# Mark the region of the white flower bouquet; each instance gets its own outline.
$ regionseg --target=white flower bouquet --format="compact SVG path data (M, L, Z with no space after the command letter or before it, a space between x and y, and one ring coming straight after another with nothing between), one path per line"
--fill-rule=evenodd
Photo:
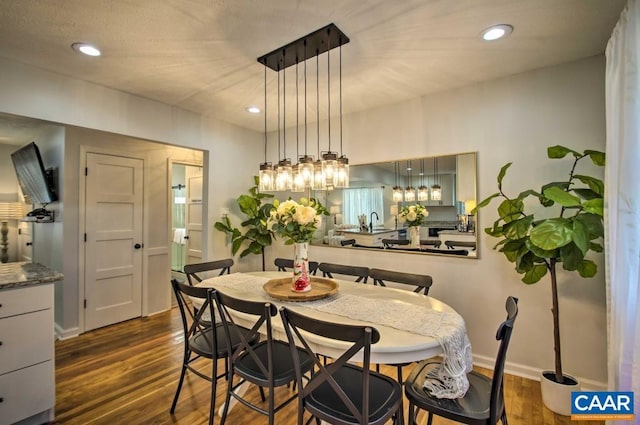
M269 223L272 227L273 231L286 239L285 244L289 245L302 242L310 242L321 221L321 215L328 215L327 209L318 201L312 198L311 199L301 198L299 203L290 199L281 203L277 200L274 201L274 208L271 212Z
M398 215L400 221L406 223L408 227L415 226L419 226L423 224L426 218L429 214L426 208L423 205L417 204L416 205L406 206L402 207Z

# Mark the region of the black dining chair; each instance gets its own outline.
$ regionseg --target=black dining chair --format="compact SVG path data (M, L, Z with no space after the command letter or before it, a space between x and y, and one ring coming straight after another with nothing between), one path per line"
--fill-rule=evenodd
M204 278L201 274L208 272L219 270L218 275L230 274L230 268L234 265L234 261L231 257L226 259L218 260L206 262L190 264L185 265L183 269L191 286L202 281Z
M409 239L382 239L382 243L385 248L391 247L394 246L407 246L411 243Z
M424 252L434 253L438 254L449 255L468 256L469 252L468 250L464 249L438 249L422 248L421 251Z
M437 398L429 394L424 387L425 378L429 368L438 366L433 362L425 361L418 364L407 379L404 386L406 396L409 401L409 425L417 425L417 414L420 408L428 412L428 425L432 424L433 416L437 415L457 422L476 425L495 425L499 419L503 425L507 425L507 416L505 406L503 386L504 368L507 350L515 321L518 313L517 298L509 296L506 301L507 318L499 326L495 337L500 343L492 378L474 371L470 372L467 376L469 381L469 389L463 397L455 399Z
M221 374L217 372L218 359L227 359L230 347L234 348L240 346L240 335L250 344L257 342L257 338L253 337L246 329L237 329L236 335L230 340L226 338L221 324L208 322L201 319L205 312L212 318L213 310L210 295L213 289L204 287L192 286L172 279L171 283L173 291L176 297L181 316L184 336L184 348L181 372L176 391L170 410L172 415L175 411L184 380L187 371L211 382L211 392L209 425L213 423L216 393L217 380L227 376L227 366ZM203 373L193 363L200 359L209 359L211 363L211 373L207 374ZM192 303L192 298L198 298L203 302L198 310L188 307Z
M294 264L293 259L277 258L274 260L274 264L278 269L278 271L282 271L284 272L289 270L293 270ZM317 270L319 265L319 263L315 261L309 261L309 271L312 275L316 275Z
M471 248L471 250L475 250L476 248L476 242L468 241L456 241L448 240L446 241L445 242L445 246L449 249L451 250L461 248L459 247L466 248Z
M356 276L356 282L368 283L367 282L369 274L369 268L367 267L346 265L330 263L326 263L322 262L317 268L323 273L323 277L333 278L335 274L341 275Z
M351 246L355 245L356 242L355 239L346 239L341 241L340 242L341 246Z
M373 327L328 322L309 317L282 307L280 312L295 365L298 391L298 425L303 424L305 411L312 415L307 424L314 418L318 424L322 421L330 424L343 425L368 424L372 425L383 424L392 418L395 425L403 424L402 386L392 378L370 370L371 345L377 343L380 337L379 332ZM308 338L310 334L348 343L343 353L325 366L314 353ZM303 347L315 364L314 372L306 384L302 384L305 373L299 353L299 344ZM348 363L357 352L362 354L362 366Z
M269 425L275 425L275 414L296 398L297 394L293 394L276 406L275 401L275 388L288 385L297 380L291 350L286 342L275 340L273 336L271 318L277 314L277 307L270 303L243 300L229 296L219 291L215 291L214 295L219 314L221 318L228 344L236 338L240 340L239 346L229 353L228 362L228 386L220 425L225 425L232 396L243 405L267 416ZM262 401L267 403L266 409L250 401L236 391L245 381L258 385ZM303 373L307 373L312 369L313 363L306 351L299 349L297 352L298 364ZM251 315L253 322L248 334L238 334L238 327L235 317L241 315ZM255 344L251 341L260 337L260 331L265 335L259 343ZM268 389L268 399L265 399L264 388ZM238 382L234 384L234 377L239 377Z
M441 240L437 239L421 239L420 241L420 245L423 246L432 246L437 249L438 248L441 246L442 242Z
M429 290L432 285L433 281L432 277L428 275L402 272L373 268L369 270L369 276L373 281L373 285L386 286L385 282L392 282L405 285L409 285L414 287L413 292L419 293L424 295L428 295ZM411 363L402 363L400 364L396 364L397 370L398 382L403 383L402 367L409 365Z

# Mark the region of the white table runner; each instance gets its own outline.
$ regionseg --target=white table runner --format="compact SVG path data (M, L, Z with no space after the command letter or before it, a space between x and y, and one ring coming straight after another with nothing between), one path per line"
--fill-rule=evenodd
M383 325L408 332L431 337L437 340L443 350L443 362L429 371L424 385L432 395L441 398L459 398L465 394L469 386L466 374L472 370L471 346L466 331L464 319L457 313L435 311L424 307L405 303L395 303L382 299L375 299L337 292L338 294L319 300L304 303L303 307L317 310L375 324ZM220 288L241 285L265 301L272 300L262 287L270 278L240 273L227 274L207 280L213 285ZM277 300L282 304L286 301ZM300 302L295 305L301 306Z

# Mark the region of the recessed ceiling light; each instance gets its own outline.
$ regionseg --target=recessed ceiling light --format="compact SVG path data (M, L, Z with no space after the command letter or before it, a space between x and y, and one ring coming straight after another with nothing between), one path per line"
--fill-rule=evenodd
M90 56L100 56L101 54L100 50L94 46L88 43L81 42L77 42L72 44L72 49L76 51L84 54Z
M253 114L258 114L262 111L261 110L259 107L255 106L250 106L246 108L246 111Z
M513 26L505 24L501 24L499 25L495 25L488 28L484 30L480 34L483 40L488 41L494 41L502 38L508 35L513 31Z

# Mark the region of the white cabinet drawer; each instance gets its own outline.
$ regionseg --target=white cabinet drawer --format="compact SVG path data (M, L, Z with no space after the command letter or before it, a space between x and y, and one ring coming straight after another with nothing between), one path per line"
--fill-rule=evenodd
M4 290L0 291L0 318L6 317L29 312L45 309L53 309L53 284L42 284L25 287L17 287L13 289Z
M0 319L0 374L42 362L53 358L54 335L53 322L53 310L49 309L26 314Z
M9 373L0 376L0 419L0 425L9 425L43 411L54 408L55 403L54 372L53 361L48 361L43 363Z

